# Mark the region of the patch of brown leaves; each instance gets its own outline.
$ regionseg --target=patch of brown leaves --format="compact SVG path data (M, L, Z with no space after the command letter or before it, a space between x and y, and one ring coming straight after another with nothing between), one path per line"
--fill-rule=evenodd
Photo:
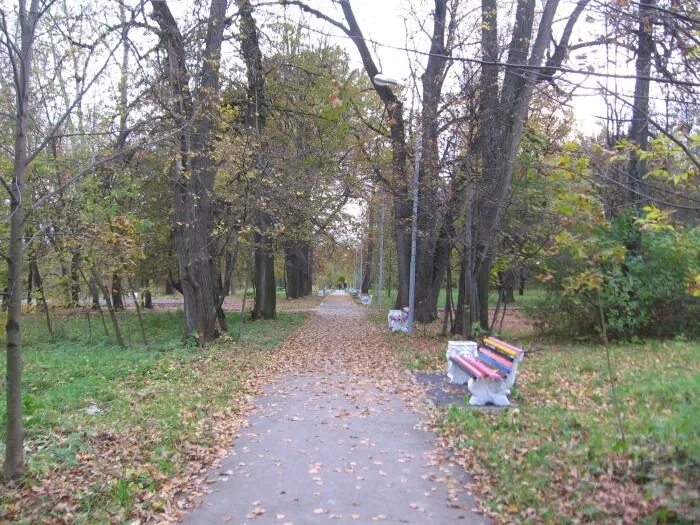
M238 407L209 414L199 422L195 439L177 444L179 463L176 476L166 476L153 465L152 455L163 435L157 428L150 428L146 432L138 428L96 433L83 429L81 438L87 447L77 455L75 466L54 471L46 479L32 480L27 486L8 488L1 520L12 521L21 518L32 523L53 524L72 524L79 513L91 513L81 493L90 486L98 494L109 494L120 480L126 480L133 491L133 505L128 516L109 511L109 523L174 523L206 492L208 471L218 466L220 459L229 453L233 437L245 422L252 396L261 391L261 387L284 375L314 374L326 372L346 374L352 381L366 381L383 391L399 394L409 406L424 414L426 423L430 416L430 407L425 401L423 390L400 364L396 352L385 340L386 327L369 322L349 296L333 296L324 298L310 298L301 302L309 308L324 300L328 305L310 318L285 341L277 352L261 366L251 370L241 391L250 393L247 398L231 399L231 405ZM448 455L443 451L435 454L439 461L448 461ZM99 500L91 502L97 509L104 503ZM297 308L302 303L295 301L290 303ZM232 356L230 366L238 366ZM339 343L328 346L328 339Z

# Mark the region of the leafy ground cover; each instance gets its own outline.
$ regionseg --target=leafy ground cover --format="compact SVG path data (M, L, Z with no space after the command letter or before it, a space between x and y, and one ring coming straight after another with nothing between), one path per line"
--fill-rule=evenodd
M610 348L626 440L621 441L611 396L604 348L598 345L544 342L522 332L505 334L529 350L519 374L513 398L518 408L494 412L453 407L438 414L435 424L446 445L453 449L467 471L472 473L485 510L503 523L528 522L562 523L575 521L641 523L696 523L700 521L700 412L700 342L679 340L614 345ZM400 334L387 334L388 341L397 348L406 367L439 371L444 369L445 340L427 333L411 339ZM385 322L384 316L376 315L377 322Z
M240 340L225 338L203 350L185 346L181 340L182 312L149 313L146 318L149 347L135 345L125 350L115 347L92 319L92 343L88 343L87 319L76 317L55 320L57 338L51 342L39 319L28 318L26 325L24 395L28 476L22 486L0 492L0 519L28 523L118 523L128 517L150 519L156 514L160 520L175 520L181 508L188 506L188 488L203 483L199 479L211 461L227 452L232 434L242 421L246 401L257 385L260 366L280 344L308 315L304 313L279 313L277 321L243 321ZM237 327L238 314L228 314L231 328ZM0 408L0 420L6 419L4 399ZM0 370L4 377L4 361Z

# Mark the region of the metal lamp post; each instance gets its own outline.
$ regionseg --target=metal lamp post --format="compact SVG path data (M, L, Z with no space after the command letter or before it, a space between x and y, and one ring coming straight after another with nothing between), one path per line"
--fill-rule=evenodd
M418 190L419 184L419 168L421 156L421 146L420 148L421 134L419 130L416 134L415 147L415 155L413 194L412 222L411 241L411 251L409 277L409 311L407 321L408 334L413 334L414 329L415 311L415 292L416 270L417 235L418 221L418 202L419 194Z
M381 208L380 231L380 245L379 268L378 297L378 306L381 311L382 305L383 270L384 268L384 221L385 215L384 198L384 194L382 191L381 196Z
M407 321L407 329L409 334L413 334L414 329L415 311L415 292L416 270L417 232L418 223L419 173L419 168L421 157L421 136L420 129L417 130L415 142L415 162L414 173L412 219L411 242L411 251L409 277L409 309ZM399 87L399 82L381 73L374 76L373 81L375 85L387 87Z
M360 237L360 253L359 280L359 284L358 288L361 295L362 289L364 277L363 266L363 240L361 235Z

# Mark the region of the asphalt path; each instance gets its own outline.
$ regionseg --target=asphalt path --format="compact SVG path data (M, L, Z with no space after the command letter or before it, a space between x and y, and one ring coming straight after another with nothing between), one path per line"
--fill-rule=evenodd
M371 524L378 523L423 524L466 524L489 523L486 518L475 511L476 504L468 491L468 477L461 468L451 463L444 452L436 448L436 435L425 429L424 418L410 397L387 386L387 382L363 374L361 364L351 365L373 358L380 346L368 347L366 360L360 352L349 359L359 333L367 332L367 337L381 337L344 292L334 292L294 337L302 353L305 340L312 346L303 365L280 376L256 400L254 410L234 441L231 454L208 476L210 492L203 496L200 506L185 516L184 523L190 525L229 523L239 525Z

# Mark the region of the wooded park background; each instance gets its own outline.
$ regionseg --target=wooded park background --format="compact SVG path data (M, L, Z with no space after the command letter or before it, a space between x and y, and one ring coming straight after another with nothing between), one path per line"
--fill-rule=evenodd
M605 342L652 337L695 338L700 331L700 163L699 159L700 15L697 2L656 0L473 2L453 0L401 4L406 29L407 78L392 84L380 83L382 41L365 36L354 2L286 0L275 2L196 0L184 5L158 0L115 1L19 0L0 7L0 181L4 190L0 245L6 351L3 475L8 482L25 474L22 363L24 323L41 319L54 341L62 339L61 319L89 312L118 347L149 343L147 311L165 295L184 309L180 333L192 352L236 331L226 313L226 298L234 294L249 303L252 319L275 319L279 303L347 282L376 297L381 286L384 308L408 306L412 227L416 221L416 321L425 325L439 319L445 332L471 337L493 330L499 309L518 301L518 277L527 275L526 290L536 286L538 299L527 310L545 332ZM572 103L584 96L600 101L599 127L581 131ZM119 311L133 308L139 337L125 337ZM417 179L418 213L413 215L413 181Z

